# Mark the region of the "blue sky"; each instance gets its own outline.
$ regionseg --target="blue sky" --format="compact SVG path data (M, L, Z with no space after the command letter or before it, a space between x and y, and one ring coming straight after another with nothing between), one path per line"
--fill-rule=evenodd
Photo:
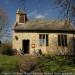
M4 9L4 10L7 14L9 18L11 23L13 23L15 21L16 11L18 8L23 7L22 5L23 3L24 7L29 19L42 18L53 19L60 18L60 14L57 8L54 7L53 0L24 0L25 1L24 3L19 1L19 0L0 0L0 8ZM23 0L21 0L22 2Z
M16 12L18 8L23 8L23 4L24 6L26 14L27 12L28 18L29 20L39 18L52 19L60 19L61 17L60 12L58 10L60 9L56 8L55 7L55 6L53 2L53 0L25 0L23 1L25 2L20 2L20 0L4 0L0 0L0 9L3 9L6 13L8 15L9 21L9 25L10 23L9 28L7 26L6 31L9 32L11 35L12 29L12 27L15 21L16 17ZM21 0L22 1L24 0Z

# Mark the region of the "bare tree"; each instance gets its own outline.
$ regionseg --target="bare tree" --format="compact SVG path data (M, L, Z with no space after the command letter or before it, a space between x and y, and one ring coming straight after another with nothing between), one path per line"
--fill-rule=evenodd
M19 8L25 10L25 0L18 0L19 4Z
M62 9L63 14L64 12L64 17L70 20L70 21L74 21L75 19L75 0L54 0L55 4L61 9Z
M4 31L4 30L8 23L8 17L6 13L3 9L0 9L0 40L5 32Z

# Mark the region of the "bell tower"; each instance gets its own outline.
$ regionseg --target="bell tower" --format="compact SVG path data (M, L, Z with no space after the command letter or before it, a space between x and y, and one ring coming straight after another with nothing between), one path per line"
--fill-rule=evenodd
M23 11L25 10L19 9L18 9L16 13L16 23L21 24L25 24L26 23L28 19L27 18L27 14Z

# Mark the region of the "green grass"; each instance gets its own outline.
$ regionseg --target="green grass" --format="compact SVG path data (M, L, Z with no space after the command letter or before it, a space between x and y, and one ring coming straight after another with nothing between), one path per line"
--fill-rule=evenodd
M18 59L14 56L1 55L0 56L0 72L16 72L17 70Z
M0 56L0 64L15 64L17 62L17 58L14 56L1 55Z
M35 57L29 56L10 56L4 55L0 55L0 73L3 72L17 72L21 69L26 69L28 66L29 70L30 68L33 62L34 65L36 62L36 61ZM23 67L24 64L25 67ZM22 66L22 64L23 64L23 65Z
M23 64L26 64L24 66L29 67L30 68L29 64L34 65L32 64L38 63L39 69L43 72L74 72L75 74L75 64L72 64L71 61L70 61L67 59L63 57L59 56L54 57L53 55L53 57L49 56L45 56L37 57L38 59L37 61L35 57L27 56L14 56L0 55L0 73L3 72L16 72L21 68L20 65L20 63L23 67L22 63ZM22 68L24 69L25 67Z
M72 60L71 62L69 59L59 56L52 57L50 56L43 56L41 57L40 57L38 62L40 66L41 71L44 72L61 72L59 73L64 72L74 72L75 74L75 64L72 64Z

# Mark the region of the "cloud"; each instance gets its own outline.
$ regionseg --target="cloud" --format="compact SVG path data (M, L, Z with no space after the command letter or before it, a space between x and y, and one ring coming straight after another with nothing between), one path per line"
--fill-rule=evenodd
M40 19L41 17L41 19L45 18L45 16L40 14L39 14L35 16L36 19Z
M37 10L35 10L31 12L27 15L29 16L33 16L37 14Z
M40 19L47 18L45 17L49 14L45 13L41 14L36 10L33 11L29 13L28 12L28 17L34 18L36 19Z

